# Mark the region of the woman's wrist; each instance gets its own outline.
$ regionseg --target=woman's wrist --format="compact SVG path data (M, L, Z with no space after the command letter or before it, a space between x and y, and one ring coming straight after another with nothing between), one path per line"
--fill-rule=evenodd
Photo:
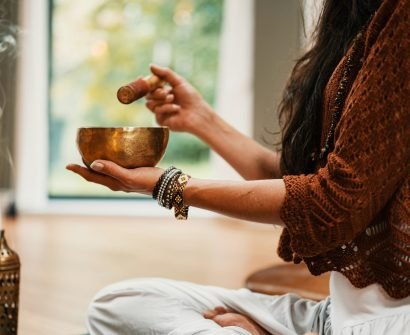
M212 107L205 102L204 102L198 107L199 111L192 114L188 120L187 131L207 143L207 138L210 132L214 130L217 120L220 117L213 111Z
M141 169L148 170L148 169L152 170L152 171L147 178L144 178L144 187L141 189L133 191L139 193L146 195L151 196L154 191L155 186L160 178L164 171L163 169L156 167L141 167L143 168L138 168L136 169Z
M186 205L184 199L184 189L190 178L190 176L185 174L179 169L173 166L171 166L165 170L158 180L153 190L152 197L157 201L159 205L168 209L174 208L174 214L176 219L181 220L185 220L188 218L188 214L189 206Z

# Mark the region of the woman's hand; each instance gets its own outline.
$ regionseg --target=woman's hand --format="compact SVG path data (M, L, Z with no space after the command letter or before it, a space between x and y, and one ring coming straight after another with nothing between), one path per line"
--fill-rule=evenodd
M198 137L207 144L230 164L240 174L246 179L261 179L278 178L282 175L279 166L280 156L259 144L255 141L237 131L214 112L194 87L183 78L169 69L151 65L151 72L169 83L171 87L159 88L148 94L146 106L155 114L158 124L168 126L171 130L188 132Z
M148 195L152 195L153 188L163 172L162 169L154 167L145 167L133 169L125 169L110 161L99 160L93 162L90 169L74 164L69 164L66 168L71 171L78 174L88 181L108 187L113 191L134 192Z
M222 306L219 306L211 310L205 311L203 314L204 318L213 320L216 323L222 327L236 326L244 329L253 335L266 335L270 334L255 322L248 317L235 312Z
M158 124L169 127L172 131L187 132L197 135L200 128L204 123L212 122L212 118L214 114L211 107L206 102L195 88L183 78L168 68L159 67L155 65L151 65L151 69L152 73L169 83L171 87L165 87L157 89L146 96L147 101L146 106L155 114Z
M214 322L218 324L222 327L234 326L239 327L244 329L253 335L268 335L269 333L250 318L241 314L234 312L234 311L222 306L219 306L213 309L208 310L203 313L204 318L213 320ZM320 334L308 332L303 335L318 335Z

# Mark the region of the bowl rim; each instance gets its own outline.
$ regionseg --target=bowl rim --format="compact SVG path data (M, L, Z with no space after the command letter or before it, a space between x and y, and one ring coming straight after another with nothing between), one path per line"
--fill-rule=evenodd
M130 131L142 129L168 129L170 128L166 126L148 127L131 126L127 126L125 127L81 127L77 128L78 132L80 130L115 130Z

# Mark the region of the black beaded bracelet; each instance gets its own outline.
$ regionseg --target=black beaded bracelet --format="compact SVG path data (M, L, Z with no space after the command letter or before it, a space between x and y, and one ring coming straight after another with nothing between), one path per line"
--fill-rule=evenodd
M174 199L176 195L174 191L174 186L176 182L176 181L182 173L183 172L178 172L180 173L175 174L172 178L168 184L164 193L164 207L168 209L172 209L174 201Z
M154 187L153 191L152 196L153 199L157 200L159 191L162 184L167 174L173 170L176 169L174 166L170 166L165 170L158 180L155 186Z
M177 175L181 174L182 172L181 170L174 168L176 169L173 169L167 173L163 181L160 186L157 199L159 205L163 207L165 207L165 197L164 197L166 190L170 184L174 176Z

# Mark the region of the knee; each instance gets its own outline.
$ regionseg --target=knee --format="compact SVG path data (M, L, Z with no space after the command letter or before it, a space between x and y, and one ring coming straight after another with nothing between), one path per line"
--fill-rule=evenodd
M127 302L122 296L119 291L115 290L112 284L98 292L97 294L92 300L89 305L87 313L87 319L86 321L88 329L91 335L103 335L125 334L123 321L123 317L121 312L123 308L122 305Z
M91 334L94 335L134 334L137 330L139 334L144 334L144 329L148 330L151 329L155 323L152 316L160 317L161 310L168 310L168 308L162 308L169 302L164 291L158 288L159 284L163 280L149 279L131 280L110 285L100 291L93 299L89 306L87 316L87 325Z

